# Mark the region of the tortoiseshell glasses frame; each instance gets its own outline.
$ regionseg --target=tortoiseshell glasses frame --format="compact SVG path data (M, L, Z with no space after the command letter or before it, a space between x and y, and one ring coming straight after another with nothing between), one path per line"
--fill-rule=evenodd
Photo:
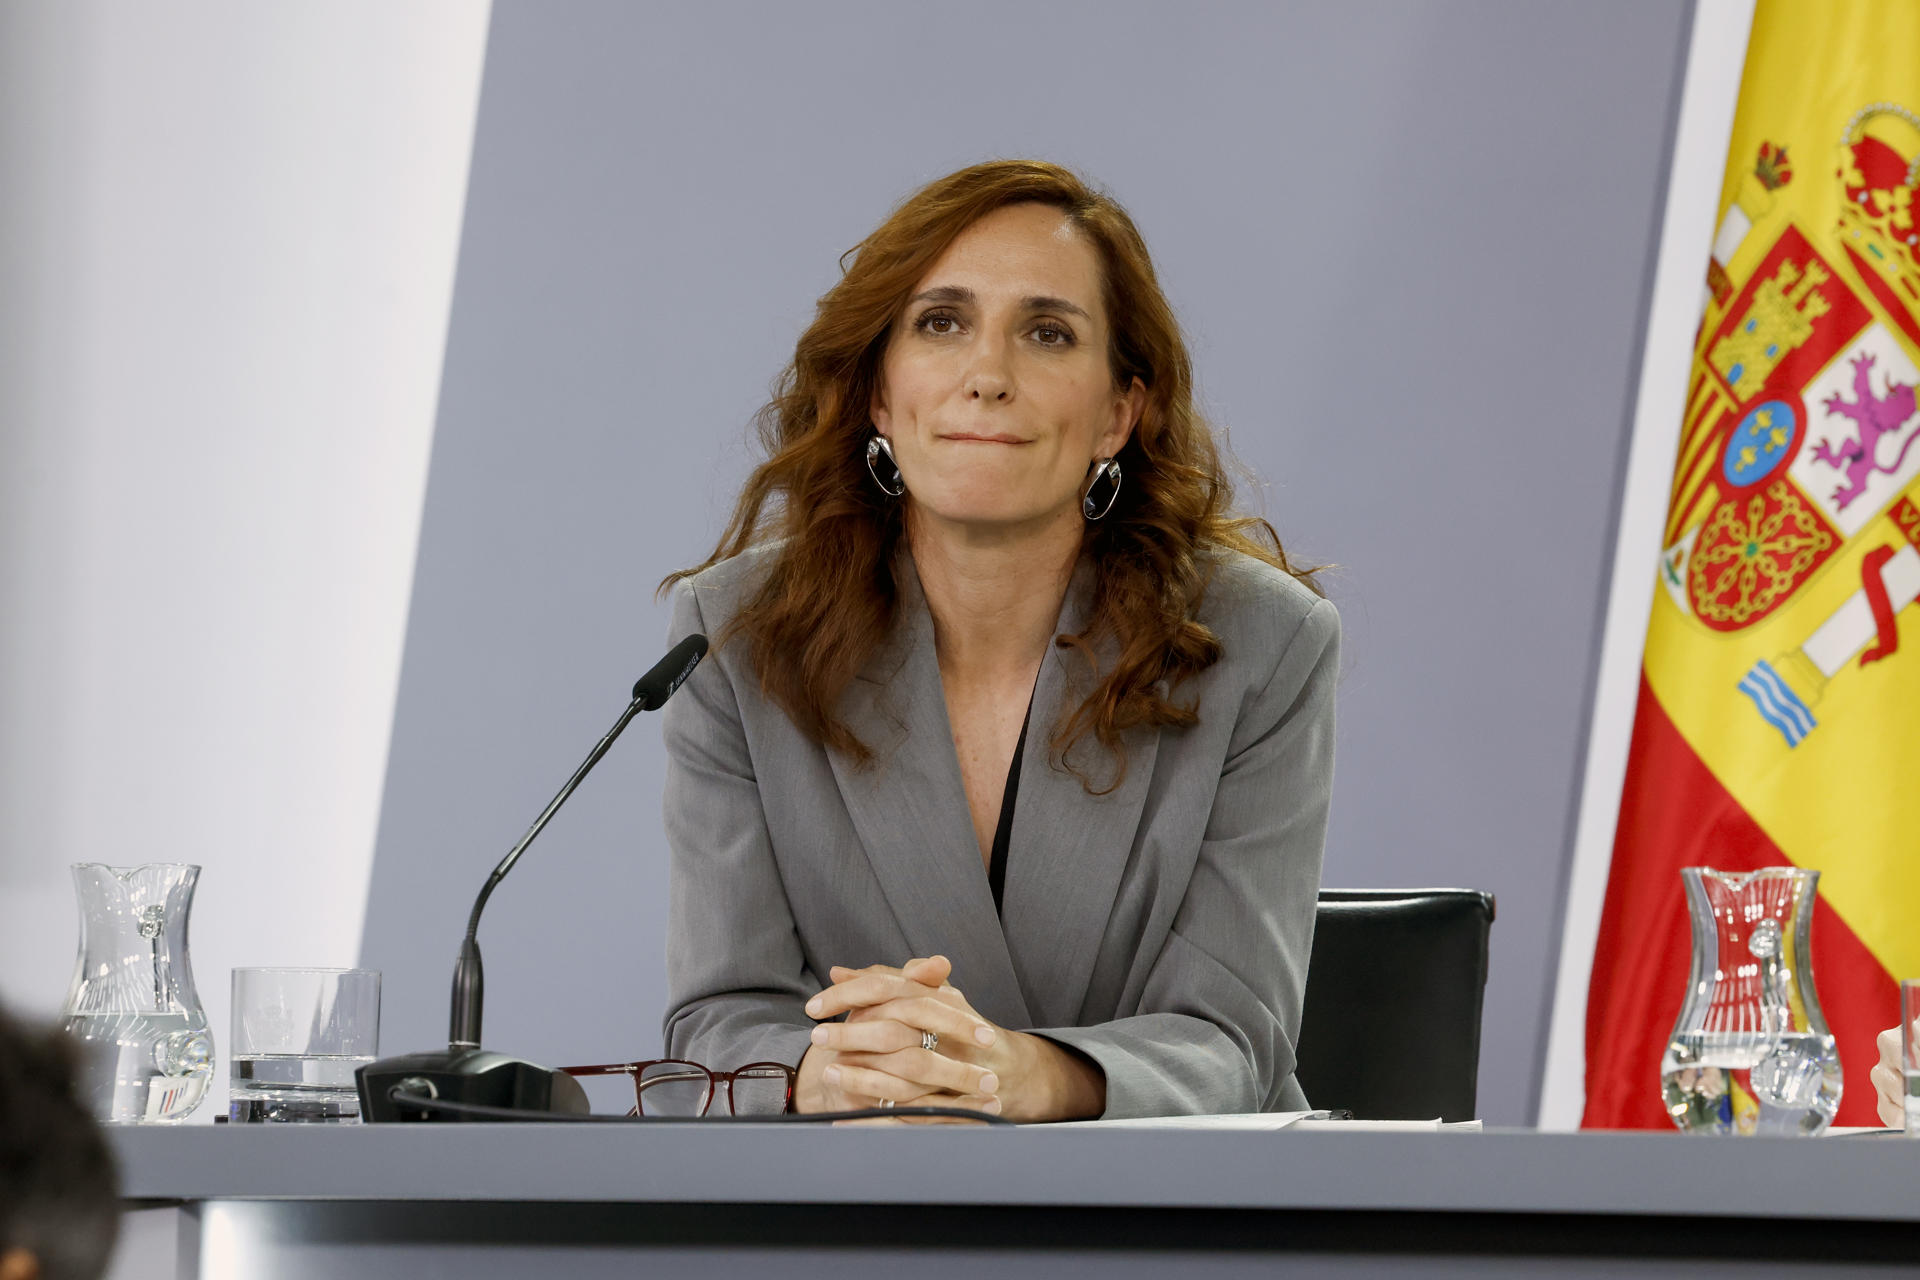
M787 1063L755 1062L730 1071L717 1071L687 1060L664 1059L565 1067L563 1071L574 1077L630 1075L634 1084L635 1104L629 1115L647 1115L645 1100L648 1093L656 1097L656 1115L707 1115L724 1087L729 1114L739 1115L735 1083L743 1081L767 1091L769 1099L777 1081L782 1100L781 1113L792 1113L797 1071Z

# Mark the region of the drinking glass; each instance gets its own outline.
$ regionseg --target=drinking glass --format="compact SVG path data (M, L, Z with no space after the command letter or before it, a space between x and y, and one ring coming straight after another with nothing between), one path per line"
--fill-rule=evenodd
M229 1120L236 1122L354 1123L360 1115L354 1071L377 1057L381 974L364 969L239 968L232 971L232 1041Z

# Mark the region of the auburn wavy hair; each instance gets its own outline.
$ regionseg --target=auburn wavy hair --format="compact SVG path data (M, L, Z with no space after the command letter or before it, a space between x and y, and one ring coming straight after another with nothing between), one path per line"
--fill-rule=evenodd
M1035 202L1060 209L1099 253L1110 333L1108 359L1117 389L1138 378L1147 392L1142 416L1119 456L1125 482L1107 518L1087 524L1082 553L1094 565L1094 601L1086 631L1055 642L1084 656L1093 679L1091 695L1053 728L1050 746L1059 761L1089 732L1114 758L1110 791L1126 775L1125 731L1136 726L1184 726L1197 722L1195 709L1172 700L1182 681L1218 660L1222 643L1195 619L1218 549L1243 551L1309 584L1315 569L1293 566L1266 520L1231 513L1232 490L1211 430L1195 406L1191 358L1137 227L1118 203L1062 167L1044 162L1004 160L975 165L938 179L916 192L842 259L843 278L824 296L756 423L768 457L751 474L712 556L700 565L668 575L660 590L759 544L777 543L760 586L715 639L746 641L763 690L809 737L864 764L872 755L835 712L841 695L894 625L897 601L893 559L904 529L904 500L885 496L870 479L863 450L873 430L868 410L884 351L916 285L958 235L981 217L1006 206Z

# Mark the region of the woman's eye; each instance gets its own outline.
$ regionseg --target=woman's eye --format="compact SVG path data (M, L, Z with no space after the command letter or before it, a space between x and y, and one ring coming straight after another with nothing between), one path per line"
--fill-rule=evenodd
M1069 332L1057 326L1044 324L1035 329L1034 336L1043 345L1066 345L1072 342L1072 336Z
M938 335L952 334L957 326L955 318L949 315L938 313L931 313L920 318L919 327L923 330Z

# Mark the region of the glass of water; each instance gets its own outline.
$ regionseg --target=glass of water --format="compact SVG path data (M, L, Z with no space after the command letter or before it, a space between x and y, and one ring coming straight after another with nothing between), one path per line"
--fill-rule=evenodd
M1901 1063L1904 1080L1904 1129L1907 1137L1920 1137L1920 1026L1915 1023L1920 1017L1920 980L1909 979L1900 982L1901 1034Z
M360 1113L354 1072L377 1057L381 974L364 969L241 968L232 970L232 1036L229 1119L234 1122L357 1123Z

